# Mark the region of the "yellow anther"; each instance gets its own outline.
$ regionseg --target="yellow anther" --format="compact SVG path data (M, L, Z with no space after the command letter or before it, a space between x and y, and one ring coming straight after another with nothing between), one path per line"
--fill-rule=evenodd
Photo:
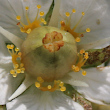
M20 57L22 53L20 52L18 54Z
M45 22L45 19L43 18L39 19L42 21L40 22Z
M86 55L83 57L87 60L89 57L90 56Z
M50 89L53 87L50 85L49 84L47 88Z
M41 7L41 5L37 5L37 8L40 9Z
M87 27L86 32L90 32L91 31L89 27L88 29Z
M76 72L79 72L80 68L78 66L74 66L76 67L74 68Z
M16 53L18 50L19 52L19 48L15 48Z
M66 87L62 86L60 89L60 91L63 91L61 92L66 91Z
M74 13L77 11L74 9L71 11Z
M72 69L75 69L75 65L72 65Z
M85 71L83 71L82 74L84 76L86 76L87 72Z
M23 67L25 65L22 63L21 62L20 67Z
M21 68L21 71L25 71L25 68Z
M86 53L84 52L86 51L82 49L81 51L80 49L80 54Z
M15 68L17 69L19 66L18 64L15 64L14 67Z
M14 47L14 45L12 43L10 46L10 49L13 49Z
M30 28L25 32L28 34L30 34L31 30Z
M15 70L10 70L11 75L12 74L15 74Z
M13 77L17 77L17 76L16 72L14 75L13 73Z
M71 13L67 12L64 14L68 17L71 15L69 14Z
M19 20L21 19L21 16L16 16L16 19Z
M42 10L40 13L40 16L44 16L44 12Z
M7 48L10 49L10 45L7 45Z
M59 86L62 86L60 87L64 86L64 83L63 82L60 82Z
M39 81L41 83L45 82L44 81L41 77L37 77L37 81Z
M40 87L40 83L36 82L35 81L35 85L38 89Z
M26 12L29 8L27 5L25 8Z
M85 14L83 11L82 13L83 17Z
M17 69L16 71L17 73L21 73L21 69Z
M47 22L46 21L43 22L46 26Z
M76 42L80 42L80 38L78 36L75 40Z

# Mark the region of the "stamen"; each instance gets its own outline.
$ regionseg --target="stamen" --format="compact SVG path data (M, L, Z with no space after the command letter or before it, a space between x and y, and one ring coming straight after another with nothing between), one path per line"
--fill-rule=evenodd
M78 52L78 57L75 63L75 65L72 65L72 70L75 72L79 72L81 69L83 72L82 73L83 77L84 76L86 75L86 71L84 71L83 70L81 67L83 66L89 57L88 54L89 53L84 51L86 50L83 49L79 51L81 52L79 54Z
M54 92L55 90L59 90L63 92L64 91L66 91L66 87L65 87L63 82L59 80L54 80L54 84L53 85L43 86L44 81L41 77L37 77L37 82L35 82L35 86L39 89L43 91L47 91Z
M42 11L39 13L39 9L41 8L41 5L37 5L37 10L38 8L37 14L34 21L31 23L30 19L29 19L27 11L29 10L29 7L27 6L25 7L26 13L26 17L28 25L26 25L20 21L20 22L17 23L18 27L19 25L20 31L25 33L30 34L33 29L40 27L42 23L46 25L48 23L44 20L40 20L44 18L41 18L43 16L44 16L45 13ZM20 16L16 16L17 21L18 20L21 20L21 17ZM39 19L38 16L39 14L40 16L40 17Z
M87 28L85 32L82 32L78 33L80 32L75 32L76 27L77 28L85 14L85 12L82 12L82 16L81 17L74 27L72 28L71 29L71 24L70 20L71 22L71 17L73 13L76 13L76 10L74 9L73 8L71 14L68 12L65 13L65 14L67 18L66 17L66 22L62 21L60 22L61 26L61 30L64 30L72 34L75 39L76 42L80 42L82 40L79 38L84 37L84 33L92 31L89 29L91 28ZM67 19L68 18L70 19Z
M12 77L16 77L19 73L24 73L25 70L24 65L25 64L21 63L21 52L19 52L19 48L15 48L14 50L14 46L12 43L11 45L7 45L8 50L11 56L12 56L12 60L14 69L9 72L14 76Z

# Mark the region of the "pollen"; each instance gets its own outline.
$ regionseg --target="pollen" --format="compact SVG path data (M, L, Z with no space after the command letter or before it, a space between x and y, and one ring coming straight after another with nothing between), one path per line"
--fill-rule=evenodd
M81 17L76 23L72 29L71 26L71 20L72 14L75 14L76 12L75 8L74 10L73 8L71 13L67 12L65 14L67 18L66 17L66 21L62 21L60 22L61 26L61 30L67 31L68 32L72 34L75 39L76 42L80 42L81 41L81 37L84 37L84 33L92 31L90 29L90 28L85 29L85 31L83 32L77 32L76 29L79 25L83 18L85 14L85 12L82 12L81 14L82 16Z
M46 86L45 87L45 83L44 80L40 77L37 77L37 82L35 82L35 86L42 91L48 91L53 92L57 90L59 90L63 92L66 91L66 87L64 86L64 82L63 82L59 80L54 80L54 82L51 86L50 84ZM43 81L41 81L42 79Z
M16 19L20 21L17 23L17 26L19 26L21 32L25 33L30 34L32 30L36 28L41 27L42 24L46 25L47 23L44 18L41 17L43 17L45 13L43 11L39 12L39 11L41 7L41 5L37 5L37 14L33 22L31 22L28 16L28 12L29 8L27 5L25 8L26 12L26 16L27 24L25 24L21 21L21 17L20 16L16 16ZM42 20L41 19L43 19L43 23Z
M12 43L11 45L7 45L8 50L11 56L12 56L13 68L15 69L11 70L10 69L10 74L14 75L12 76L15 77L20 73L24 73L25 70L24 65L25 64L21 63L21 52L19 52L19 48L15 48L15 47Z
M85 63L89 57L88 54L89 53L84 51L86 50L83 49L79 51L81 52L78 53L77 61L76 59L75 65L72 65L72 70L75 72L80 72L78 71L82 70L82 75L85 76L87 74L85 70L84 72L82 68L81 68Z

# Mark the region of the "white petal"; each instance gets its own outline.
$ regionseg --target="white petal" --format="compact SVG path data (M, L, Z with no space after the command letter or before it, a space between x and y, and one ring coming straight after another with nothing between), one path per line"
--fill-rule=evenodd
M10 102L6 105L8 110L85 110L81 107L83 106L81 106L72 100L72 99L65 95L61 92L59 91L51 92L45 91L47 92L43 92L39 90L33 85L32 87L17 98L16 98Z
M89 43L94 41L99 40L103 38L108 38L110 34L110 18L109 20L110 16L108 5L106 1L104 0L90 0L92 1L88 0L69 0L69 2L66 0L62 0L61 12L60 10L60 12L62 17L65 18L65 12L69 12L71 13L74 8L76 9L76 13L72 15L71 24L73 28L74 26L81 17L81 13L84 12L85 12L85 16L83 18L81 22L78 26L76 30L78 32L85 32L86 28L90 28L92 32L84 34L84 36L85 37L81 38L81 42L77 44L84 44Z
M17 36L9 32L1 27L0 28L0 33L6 37L8 39L19 48L21 48L21 46L23 42L23 40Z
M77 89L80 93L84 94L85 97L89 100L96 103L102 104L103 102L106 103L110 103L110 97L109 99L110 95L110 67L100 67L96 68L86 69L87 73L87 75L85 76L82 75L81 72L75 73L73 72L69 74L73 77L73 80L77 80L75 79L83 81L89 85L89 87L77 87Z
M7 104L5 103L9 100L8 99L11 95L17 88L20 84L23 79L24 79L24 75L18 75L18 77L17 78L13 78L11 74L9 72L13 67L12 66L11 57L2 57L0 61L0 105Z
M30 86L35 82L33 78L27 75L26 76L24 80L20 86L18 88L12 95L8 100L11 100L15 98L21 94Z

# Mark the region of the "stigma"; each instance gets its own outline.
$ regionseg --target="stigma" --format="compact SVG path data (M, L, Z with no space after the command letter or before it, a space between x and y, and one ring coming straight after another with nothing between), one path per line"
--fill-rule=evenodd
M41 7L41 5L37 5L37 10L38 8L37 13L37 14L33 22L31 22L28 16L28 13L29 7L25 7L26 13L27 25L24 24L21 20L21 16L17 15L19 16L16 16L16 18L19 22L17 23L18 27L19 25L20 31L25 33L30 34L31 31L36 28L41 27L41 23L42 24L46 25L47 24L44 18L43 17L45 13L42 11L39 12L39 11ZM39 16L40 16L40 17L39 18Z
M7 45L8 50L11 56L12 56L12 60L13 66L14 69L10 70L10 73L14 76L12 77L16 77L19 73L24 73L25 70L24 65L25 64L21 63L21 52L19 52L19 48L15 48L13 44L9 45Z
M82 75L85 76L87 74L86 71L85 71L81 68L86 62L89 57L88 54L88 52L84 52L86 51L82 49L81 51L80 49L80 53L79 51L78 56L76 60L75 65L72 65L72 70L75 72L80 72L78 71L82 70Z
M48 86L43 86L44 80L43 81L42 77L37 77L37 82L35 82L35 86L42 91L48 91L53 92L57 90L62 91L62 92L66 91L66 87L65 87L63 82L59 80L54 80L54 83L52 84L46 85Z
M71 13L67 12L65 13L66 17L66 21L62 21L60 22L61 26L61 30L64 30L72 34L75 39L76 42L80 42L81 41L81 37L84 37L84 34L91 31L91 29L90 28L86 28L84 32L77 32L75 31L78 26L83 18L85 14L85 12L82 12L82 16L81 17L72 29L71 26L71 21L70 23L72 15L72 14L77 12L76 11L74 8Z

